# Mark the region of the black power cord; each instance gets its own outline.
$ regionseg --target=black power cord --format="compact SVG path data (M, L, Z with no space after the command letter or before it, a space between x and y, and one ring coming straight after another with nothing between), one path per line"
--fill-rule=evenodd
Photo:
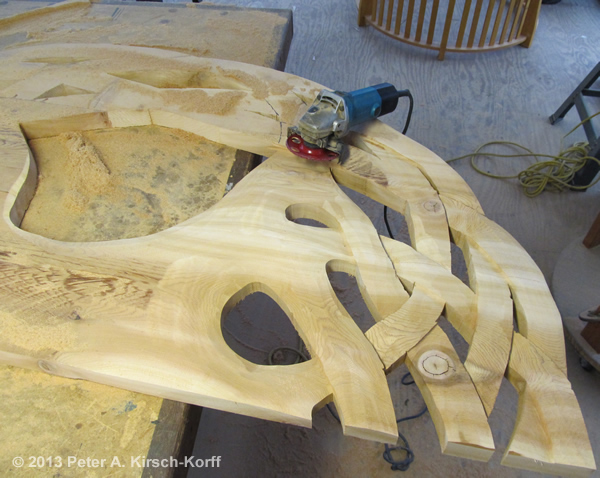
M385 461L391 464L391 469L394 471L407 471L414 460L415 456L405 436L400 431L398 432L399 438L403 444L392 446L385 444L385 450L382 455ZM422 410L416 414L404 417L397 420L397 424L421 417L427 412L427 405ZM409 371L402 377L401 382L404 385L410 385L415 383ZM406 456L402 460L395 459L392 452L398 451L399 450L405 452ZM410 377L410 381L405 380Z
M385 445L385 450L382 455L385 461L391 464L391 469L394 471L407 471L414 460L415 456L405 436L400 432L398 432L399 437L403 444L395 446ZM427 412L427 405L422 410L416 414L401 418L397 420L397 424L421 417ZM415 383L410 373L406 373L401 380L402 385L410 385ZM398 451L399 450L406 453L405 459L400 460L395 459L392 452ZM411 381L407 381L408 377L410 377Z
M400 432L398 432L399 438L403 444L392 446L385 444L385 450L382 455L384 460L392 465L391 468L394 471L407 471L414 460L415 456L405 436ZM397 420L397 424L421 417L427 412L427 405L417 414L404 417ZM409 371L402 377L401 382L404 385L410 385L415 383ZM335 420L341 423L339 416L329 402L326 406ZM399 460L393 457L393 452L400 451L407 453L404 459ZM406 379L410 377L410 382Z
M414 453L411 449L407 440L401 432L398 432L399 437L404 444L395 446L385 445L385 450L383 454L384 460L392 465L391 468L394 471L407 471L414 460ZM418 418L425 414L427 411L426 405L420 412L414 415L408 416L397 420L398 424L402 422ZM399 450L406 452L406 457L401 460L397 460L393 457L392 452Z
M411 121L414 104L414 100L412 95L410 91L407 89L405 90L399 90L398 93L398 97L408 97L409 101L409 109L403 130L402 129L402 134L405 135L409 127Z

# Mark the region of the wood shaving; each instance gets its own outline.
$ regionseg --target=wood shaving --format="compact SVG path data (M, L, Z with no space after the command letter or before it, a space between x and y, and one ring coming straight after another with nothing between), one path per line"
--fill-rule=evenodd
M24 230L62 241L94 241L138 237L154 233L172 226L202 212L217 202L223 195L231 167L235 159L235 150L184 131L154 126L92 130L80 133L65 133L54 137L31 140L29 144L39 169L38 187L21 224Z

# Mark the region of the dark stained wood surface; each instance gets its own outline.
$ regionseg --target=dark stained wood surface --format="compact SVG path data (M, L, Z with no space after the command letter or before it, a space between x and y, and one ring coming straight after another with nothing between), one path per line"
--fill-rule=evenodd
M163 400L150 448L147 455L147 460L162 460L174 457L178 463L185 463L186 457L191 457L203 408L170 400ZM142 474L142 478L165 478L169 477L178 478L187 476L187 467L178 465L170 467L145 467Z

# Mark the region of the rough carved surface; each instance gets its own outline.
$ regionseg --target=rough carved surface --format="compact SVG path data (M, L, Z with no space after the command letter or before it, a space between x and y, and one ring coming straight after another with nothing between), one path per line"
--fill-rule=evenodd
M505 373L519 393L519 416L503 462L507 465L562 474L588 474L595 466L582 416L567 378L561 319L539 268L511 236L485 216L471 190L455 172L430 151L377 121L350 136L347 154L339 164L314 164L291 155L284 146L286 128L321 86L288 74L230 62L194 58L171 52L102 45L55 45L26 48L2 54L0 176L3 219L0 229L0 361L73 378L81 378L205 406L310 427L312 410L333 400L347 435L395 443L397 428L384 372L405 361L426 400L445 453L487 461L495 448L487 420ZM68 134L75 146L86 131L149 126L181 130L220 144L264 155L269 158L212 208L173 227L148 236L96 243L61 242L24 231L19 227L37 187L37 167L26 142ZM221 319L234 304L257 290L267 294L285 311L310 352L310 361L290 366L261 366L247 361L228 348L221 331ZM378 235L367 217L339 187L345 185L405 215L413 247ZM364 335L335 296L326 271L342 271L355 275L364 300L377 323ZM442 313L471 346L463 364L446 335L436 322ZM469 269L469 287L450 272L450 239L461 248ZM314 219L327 227L314 227L295 223L297 219ZM88 186L101 189L102 181Z

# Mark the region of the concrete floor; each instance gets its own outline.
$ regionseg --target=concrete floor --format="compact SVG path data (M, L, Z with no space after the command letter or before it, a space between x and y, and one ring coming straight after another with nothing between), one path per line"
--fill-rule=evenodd
M354 0L265 0L260 2L244 0L215 1L243 6L292 9L294 13L294 37L286 70L336 89L350 90L386 81L411 90L415 98L415 110L408 135L446 159L471 152L480 144L494 140L513 140L541 153L558 153L562 136L580 121L574 111L553 127L547 119L600 59L600 2L596 0L563 0L557 5L543 5L536 36L531 49L515 48L483 54L447 54L445 62L436 61L436 53L395 42L369 28L356 27L357 8ZM398 475L381 459L382 445L344 437L337 422L325 408L315 414L313 430L305 429L204 409L194 453L198 457L222 456L220 469L191 470L188 477L247 476L341 477ZM475 192L488 216L509 231L534 258L550 283L559 256L568 245L585 234L600 209L600 184L584 193L545 193L534 199L527 198L513 180L495 180L476 174L465 161L452 164ZM516 392L505 380L490 422L498 450L488 464L442 456L429 414L400 426L415 452L415 462L403 476L493 476L526 477L543 475L501 467L499 460L511 434L516 412ZM295 345L294 330L277 325L286 322L273 303L252 295L227 319L231 331L254 350L229 338L234 349L257 362L266 359L263 351L284 343ZM577 352L567 343L569 376L583 412L596 458L600 464L600 415L597 410L600 385L598 372L586 373L579 365ZM403 369L393 372L388 379L398 417L420 410L423 401L417 388L400 385ZM333 278L343 302L367 325L370 320L351 280L344 276ZM385 234L381 205L352 193L358 204L366 211L381 234ZM528 161L514 160L500 163L483 162L483 167L496 172L520 171ZM383 120L401 131L407 109L401 107ZM392 229L401 236L406 233L401 215L392 214ZM563 141L567 145L584 137L579 131ZM600 277L591 276L596 285L596 297L600 297ZM455 336L461 354L466 349ZM577 289L578 276L573 278L573 291ZM598 111L600 101L589 109ZM568 290L554 292L569 296ZM457 274L465 275L459 265Z

